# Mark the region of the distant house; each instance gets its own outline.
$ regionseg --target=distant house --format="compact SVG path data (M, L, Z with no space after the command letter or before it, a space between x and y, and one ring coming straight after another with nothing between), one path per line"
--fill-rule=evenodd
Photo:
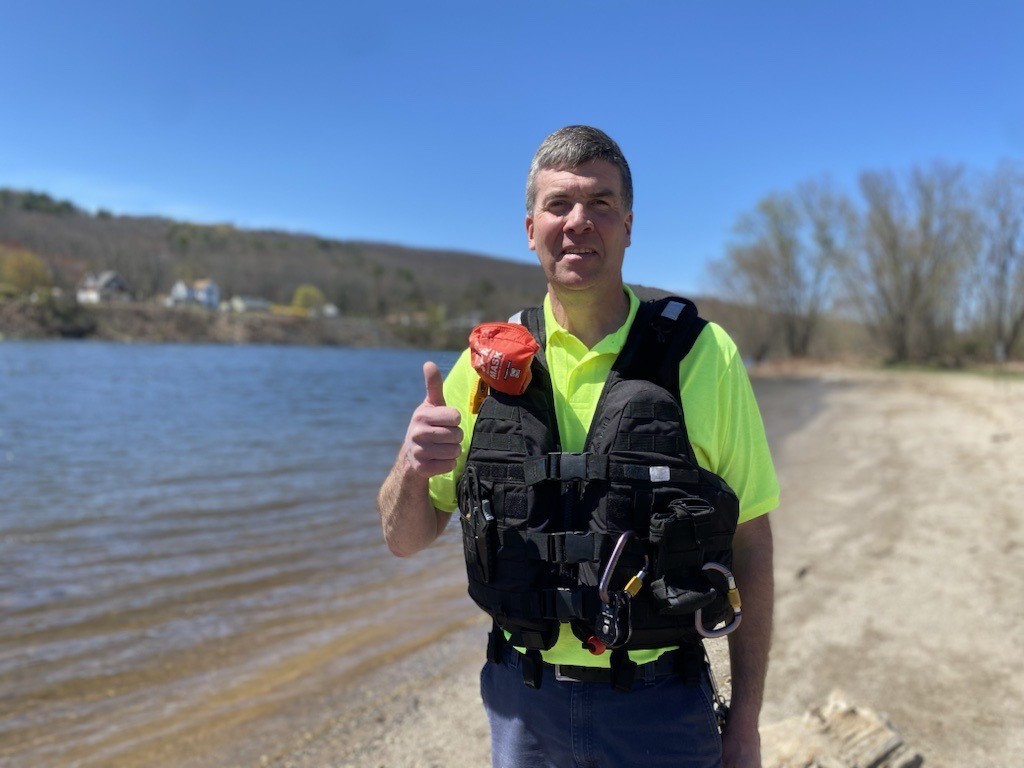
M219 286L213 281L209 279L196 281L193 285L193 290L196 303L209 309L215 310L219 307L220 301L220 293Z
M196 281L190 285L181 280L177 281L172 288L166 301L168 307L197 305L212 310L218 309L220 302L220 292L219 287L213 280L205 279Z
M102 302L129 301L133 298L129 284L115 271L109 270L101 272L97 275L90 273L77 286L76 295L77 301L81 304L98 304Z
M191 288L183 281L179 280L173 286L167 298L166 303L168 307L188 305L194 302L194 294Z

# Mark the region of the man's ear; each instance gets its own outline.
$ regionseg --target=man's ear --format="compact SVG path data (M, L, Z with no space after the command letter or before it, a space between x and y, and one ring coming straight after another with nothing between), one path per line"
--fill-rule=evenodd
M534 238L534 221L532 215L527 215L525 221L526 230L528 238L528 246L530 250L536 250L536 246Z
M631 245L631 233L633 222L633 212L631 211L624 217L624 222L626 233L626 246Z

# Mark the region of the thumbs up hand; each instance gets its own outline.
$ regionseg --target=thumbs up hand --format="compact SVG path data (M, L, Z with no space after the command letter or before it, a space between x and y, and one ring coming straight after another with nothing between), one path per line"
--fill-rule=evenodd
M443 391L443 381L438 367L432 362L426 362L423 367L426 395L424 401L415 410L410 421L402 451L410 468L417 474L425 478L450 471L455 467L456 461L461 454L462 430L459 426L460 416L458 409L446 406Z

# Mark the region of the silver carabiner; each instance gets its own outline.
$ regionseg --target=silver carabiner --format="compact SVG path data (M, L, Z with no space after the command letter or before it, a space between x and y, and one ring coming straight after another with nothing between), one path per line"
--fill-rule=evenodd
M599 594L602 601L607 604L611 604L611 598L607 590L613 572L629 539L634 535L634 531L626 531L622 533L615 546L604 571L599 584Z
M695 611L695 627L698 633L706 638L717 638L726 636L736 629L741 623L742 615L740 595L732 572L722 564L715 562L708 562L702 567L702 571L715 571L725 576L728 588L727 599L733 611L733 619L720 629L707 629L704 625L702 619L702 608Z

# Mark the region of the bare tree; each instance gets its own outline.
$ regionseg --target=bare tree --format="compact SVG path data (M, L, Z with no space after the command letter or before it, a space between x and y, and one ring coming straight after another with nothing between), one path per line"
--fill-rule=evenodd
M881 336L895 362L941 356L955 332L957 317L962 307L963 277L976 246L978 229L961 168L937 164L926 170L915 168L902 186L891 172L871 172L861 175L860 186L866 205L862 240L857 260L849 272L849 286L865 316Z
M959 323L966 315L965 280L970 266L978 251L980 230L971 192L965 181L962 168L936 164L927 170L915 169L910 176L912 199L916 205L918 260L922 267L923 287L920 317L923 357L935 360L950 351L950 344L956 337Z
M1001 164L988 179L982 192L980 209L982 218L984 243L975 282L982 324L990 336L996 358L1012 356L1024 328L1024 166L1007 161Z
M762 199L754 212L741 217L735 229L742 241L729 247L720 271L727 291L737 300L753 304L763 313L772 334L783 337L788 354L805 357L809 352L823 314L832 304L836 271L846 257L853 224L852 206L826 182L802 184L795 194L775 193Z

